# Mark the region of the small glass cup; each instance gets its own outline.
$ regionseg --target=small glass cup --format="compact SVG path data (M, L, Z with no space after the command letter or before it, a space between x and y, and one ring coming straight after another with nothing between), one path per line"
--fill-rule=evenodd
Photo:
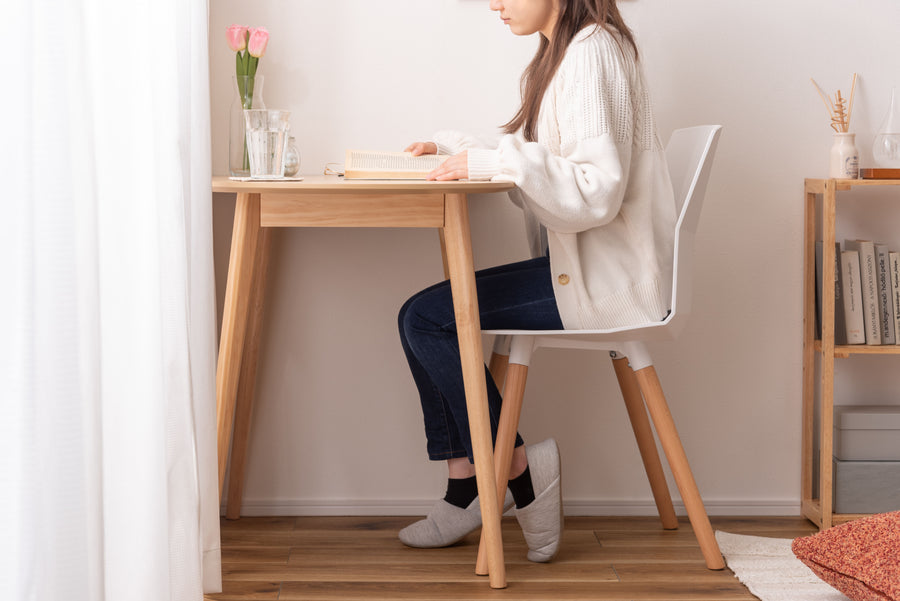
M290 126L289 123L290 111L273 109L246 109L244 113L249 159L250 177L256 179L275 179L284 177L285 154L287 147Z

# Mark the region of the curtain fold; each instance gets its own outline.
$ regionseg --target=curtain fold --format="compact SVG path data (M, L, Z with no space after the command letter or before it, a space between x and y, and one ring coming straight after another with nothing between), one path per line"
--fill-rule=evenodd
M0 297L0 459L0 511L5 523L0 551L0 598L12 600L134 601L193 600L221 589L215 431L215 309L212 250L207 12L207 0L32 0L11 6L10 46L23 58L7 62L3 97L8 126L0 144L0 164L7 168L8 187L1 204L0 265L6 290Z

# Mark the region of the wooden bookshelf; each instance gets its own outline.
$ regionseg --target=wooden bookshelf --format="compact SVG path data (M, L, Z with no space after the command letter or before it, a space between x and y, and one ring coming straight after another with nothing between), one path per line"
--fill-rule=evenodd
M893 354L900 355L900 345L880 345L876 346L864 345L834 345L833 350L835 358L847 358L852 355L891 355ZM819 339L814 341L816 352L822 352L823 344Z
M833 510L833 427L835 359L871 355L900 355L900 345L834 345L835 307L835 279L833 269L822 269L821 340L816 337L815 245L817 237L817 225L822 232L822 265L835 265L835 243L836 207L839 192L858 187L885 186L900 186L900 179L880 180L805 179L804 266L803 301L804 311L803 334L802 444L801 494L803 515L822 529L863 517L865 514L835 514ZM820 410L819 433L818 491L813 488L814 457L816 437L814 416L817 403ZM821 359L817 383L816 357ZM821 208L817 206L817 196L822 197ZM821 390L817 400L816 383Z

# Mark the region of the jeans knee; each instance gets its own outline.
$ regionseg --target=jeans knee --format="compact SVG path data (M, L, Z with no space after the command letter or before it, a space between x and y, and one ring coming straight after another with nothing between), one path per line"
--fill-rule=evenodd
M417 335L440 336L447 334L455 336L455 323L451 296L440 289L428 289L417 294L410 298L401 309L398 317L401 334L407 340Z
M426 317L428 303L423 301L424 290L408 299L401 308L398 315L398 328L402 343L410 349L419 348L422 334L426 333L432 335L440 329ZM416 350L412 351L417 354Z
M427 331L433 329L428 320L422 315L422 303L420 297L415 296L406 303L401 311L400 320L400 327L403 334L407 340L418 332Z
M406 339L406 318L413 301L417 297L413 296L406 301L399 310L397 320L398 328L401 338Z

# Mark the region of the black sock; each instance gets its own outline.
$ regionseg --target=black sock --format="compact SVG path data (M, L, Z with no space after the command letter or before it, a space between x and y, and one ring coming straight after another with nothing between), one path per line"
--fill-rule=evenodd
M525 471L517 477L509 481L508 485L513 495L516 507L520 509L525 507L532 502L535 498L533 486L530 474L530 469L526 465Z
M444 500L453 505L464 509L468 507L477 496L478 492L477 489L476 476L460 479L454 478L448 478L447 491Z

